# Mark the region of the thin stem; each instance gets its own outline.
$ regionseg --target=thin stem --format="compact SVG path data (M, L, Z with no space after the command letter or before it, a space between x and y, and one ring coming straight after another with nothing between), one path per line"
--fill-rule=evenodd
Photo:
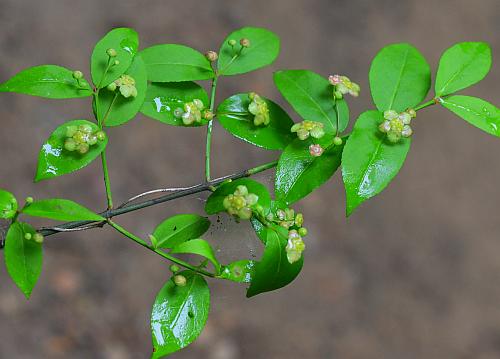
M436 104L440 101L439 100L438 98L433 98L433 99L418 106L413 109L416 111L420 110L422 109Z
M124 214L139 210L166 202L198 193L211 190L213 188L228 180L235 180L241 178L248 177L275 167L278 162L274 161L243 171L215 179L209 182L201 183L189 189L167 194L163 196L134 204L128 205L124 207L105 211L99 214L103 217L107 219ZM76 221L72 222L68 222L57 226L57 228L70 229L89 225L95 223L101 223L103 222L85 221ZM45 228L40 231L45 237L58 233L59 231L49 228Z
M203 275L210 277L215 277L216 275L210 272L204 270L200 268L194 266L184 261L170 255L149 245L147 242L133 234L128 231L114 222L110 220L108 220L109 225L122 234L140 245L161 256L183 267L191 270Z
M107 163L106 155L106 151L105 149L101 152L101 156L103 171L105 188L106 192L107 199L108 209L109 210L113 208L113 203L112 196L111 187L108 168Z
M116 92L113 98L111 103L101 121L101 129L105 126L105 122L110 113L113 106L117 98L119 93L117 92Z
M205 178L208 183L211 179L211 141L213 125L213 119L208 122L207 131L206 145L205 160ZM210 107L210 111L213 113L215 102L216 91L218 79L217 73L212 81L211 92Z

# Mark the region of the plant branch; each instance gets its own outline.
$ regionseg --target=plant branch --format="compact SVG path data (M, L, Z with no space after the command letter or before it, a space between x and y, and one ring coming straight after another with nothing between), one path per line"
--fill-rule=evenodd
M211 155L211 139L213 127L213 119L208 122L207 129L206 147L205 158L205 178L208 183L211 178L211 168L210 170L211 165L210 161ZM212 81L211 92L210 105L209 103L210 110L213 114L215 104L215 100L217 84L218 80L218 75L217 73Z
M142 246L174 263L203 275L211 277L215 277L215 274L194 266L184 261L170 255L164 252L149 245L147 242L128 231L124 228L120 226L112 221L108 219L108 224L120 233Z
M277 165L277 161L273 161L256 167L232 174L190 187L187 189L164 195L157 198L146 200L138 203L127 205L121 208L112 209L100 213L101 216L108 219L124 214L139 210L166 202L198 193L210 190L228 180L235 180L241 178L248 177L275 167ZM42 228L39 232L46 237L61 232L67 229L74 229L91 225L102 226L105 222L83 221L75 221L73 222L69 222L50 228Z
M112 194L111 189L109 174L109 172L107 164L106 154L106 150L105 149L101 152L101 156L103 171L104 181L106 193L108 210L111 210L113 206Z

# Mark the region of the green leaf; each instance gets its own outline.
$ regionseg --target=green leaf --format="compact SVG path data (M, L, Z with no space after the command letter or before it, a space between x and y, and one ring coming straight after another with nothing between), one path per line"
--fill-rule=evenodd
M160 358L177 351L187 346L191 343L199 336L203 329L207 320L210 306L210 293L207 283L203 277L192 272L185 271L179 274L186 276L187 282L184 287L178 287L170 279L163 287L158 294L152 309L151 321L152 341L154 350L152 356L153 359Z
M279 54L280 46L280 40L275 34L265 29L252 27L244 27L230 34L224 41L219 51L218 70L221 75L233 75L245 73L264 67L273 63ZM244 38L250 40L250 47L242 49L241 54L237 56L241 48L239 41ZM230 40L236 40L237 44L232 48L228 42Z
M291 142L294 137L290 131L293 122L286 112L277 104L267 99L263 98L266 102L268 106L270 118L270 123L266 126L257 126L253 124L254 116L248 110L250 103L249 94L244 93L232 96L221 103L217 110L217 116L221 124L225 129L236 137L255 145L270 150L277 150L284 149L289 142Z
M494 136L500 137L500 109L488 102L479 98L467 96L454 95L446 98L442 98L440 102L444 107L448 109L474 126Z
M337 109L336 112L333 94L333 88L329 81L318 74L311 71L303 70L285 70L274 73L274 81L278 89L287 101L304 120L314 121L323 123L325 127L325 132L333 134L336 133L337 126L337 111L339 113L339 133L345 130L349 121L349 112L347 104L345 100L336 100Z
M172 254L194 254L199 255L207 259L212 262L217 271L220 272L221 265L216 258L213 250L210 244L206 241L202 239L192 239L174 246L170 252Z
M169 218L164 221L158 226L156 228L153 234L157 241L156 248L171 248L183 242L193 239L198 238L208 230L210 226L210 221L205 217L194 214L181 214Z
M28 300L33 289L36 284L41 273L43 260L42 245L32 240L26 240L24 235L28 233L34 236L35 230L29 225L24 223L14 222L10 227L6 237L5 248L4 248L6 268L10 276L21 291L22 291Z
M156 82L176 82L212 79L215 75L210 63L203 54L189 47L175 44L164 44L150 47L141 51L140 54L146 65L149 81Z
M62 99L87 97L92 95L92 90L89 84L83 79L79 80L81 85L78 84L77 80L73 78L72 71L60 66L52 65L40 65L42 66L31 67L20 72L6 82L0 85L0 92L12 92L53 99Z
M342 158L342 173L345 186L347 203L346 212L348 216L363 202L381 192L396 175L402 166L410 147L410 138L402 138L400 142L395 144L389 142L384 134L378 130L378 126L384 119L382 113L375 111L367 111L360 115L344 148Z
M107 126L116 126L124 124L134 118L143 105L146 94L147 86L147 75L145 66L141 58L136 55L130 67L125 73L135 79L135 86L137 90L137 96L126 98L121 95L118 89L113 92L103 88L99 93L99 109L98 118L102 119L106 116L104 123Z
M0 189L0 219L8 219L13 218L16 214L18 208L18 204L16 199L13 194L7 191Z
M435 88L436 96L438 97L453 93L470 86L478 82L484 78L489 71L492 63L492 58L491 49L487 43L481 42L463 42L456 44L445 51L440 60L436 78Z
M251 297L261 293L275 290L283 287L289 284L297 277L301 270L303 265L303 258L291 265L288 261L285 249L287 242L287 230L278 226L274 226L271 228L267 228L267 237L264 251L262 259L255 265L255 272L250 286L247 292L247 297Z
M96 145L90 146L89 152L85 154L81 154L76 151L71 152L64 149L64 145L66 138L66 130L68 126L90 125L94 131L99 131L98 127L93 123L86 120L72 120L60 126L54 131L46 142L42 145L39 156L37 173L35 179L36 182L43 180L52 178L76 171L86 166L101 154L107 143L107 138L103 141L99 141Z
M205 207L206 213L210 215L226 211L223 205L223 201L226 196L234 193L238 185L245 185L250 193L255 193L258 197L258 204L264 208L265 214L269 211L271 203L271 199L268 191L266 187L260 183L251 179L245 178L240 179L225 183L219 186L208 198Z
M134 57L138 50L139 41L137 32L129 28L115 28L109 32L96 44L91 57L91 69L92 79L96 87L103 88L115 80L124 73L130 66ZM110 66L106 73L109 57L107 54L107 49L115 49L117 53L116 57L111 58L111 61L119 60L119 65Z
M46 199L42 200L38 200L26 206L22 211L22 213L32 216L46 218L63 221L73 221L86 220L99 221L104 220L104 218L88 209L72 201L64 199Z
M302 141L297 139L287 146L281 155L277 167L275 185L275 192L277 200L281 201L289 205L303 198L330 179L340 165L343 147L334 145L332 139L320 141L315 140L314 143L320 143L324 149L324 153L319 157L310 156L309 147L312 141Z
M181 118L176 117L174 113L176 109L184 109L185 104L199 98L208 109L209 101L206 91L199 85L193 82L176 82L174 83L150 83L148 87L145 100L141 112L147 116L170 125L191 127L198 126L203 126L209 121L202 118L202 122L187 126L184 124Z
M256 262L252 260L241 260L229 264L224 266L219 277L220 278L240 283L250 283L254 275Z
M254 230L257 236L261 242L265 244L267 240L267 227L260 221L257 218L253 217L251 219L251 223ZM270 213L276 214L279 209L285 210L287 208L287 204L274 200L271 201L270 209Z
M426 96L430 87L431 75L430 68L427 62L417 49L408 44L403 43L401 44L394 44L383 48L375 57L372 62L369 75L370 86L373 100L378 110L385 111L390 109L401 112L409 108L413 108L423 100Z

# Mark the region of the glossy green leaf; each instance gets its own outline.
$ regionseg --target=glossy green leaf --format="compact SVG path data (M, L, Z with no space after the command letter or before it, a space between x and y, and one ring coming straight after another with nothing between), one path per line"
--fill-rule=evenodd
M193 239L198 238L208 230L210 226L210 221L205 217L194 214L181 214L169 218L164 221L158 226L156 228L153 234L157 241L156 248L171 248L183 242Z
M284 149L287 145L294 137L290 131L293 122L286 112L277 104L267 99L263 99L267 102L270 118L270 123L266 126L256 126L253 122L254 116L247 110L250 104L249 95L245 93L235 95L223 101L219 106L217 110L217 117L224 128L236 137L255 145L270 150L277 150Z
M275 190L276 199L289 205L303 198L330 179L340 165L343 147L334 145L332 139L320 141L302 141L297 139L286 147L280 157L276 171ZM311 156L309 150L309 146L312 142L321 144L324 149L324 153L318 157Z
M191 127L196 126L201 126L206 124L208 120L203 119L201 123L195 123L189 126L185 126L181 118L176 117L174 113L176 109L184 109L185 104L199 98L208 109L209 105L209 100L206 91L199 85L193 82L180 82L170 83L166 83L150 83L148 87L145 100L141 112L147 116L170 125Z
M398 173L404 162L410 147L410 138L404 138L398 143L394 144L389 142L384 134L378 130L378 125L384 120L382 113L375 111L367 111L360 115L344 147L342 158L342 173L345 186L347 203L346 212L348 216L363 202L381 192Z
M435 88L436 96L442 96L453 93L470 86L478 82L484 78L489 71L492 61L491 48L487 43L481 42L464 42L456 44L445 51L440 60L436 78Z
M208 316L210 304L210 293L207 283L203 277L193 272L184 271L180 273L186 277L187 281L186 285L182 287L176 286L171 279L167 282L157 295L155 302L152 309L151 324L153 350L152 359L162 358L187 346L195 340L201 333L206 323Z
M124 73L130 66L134 57L138 50L139 40L138 35L135 30L128 28L115 28L109 32L96 44L91 57L91 69L92 79L96 87L102 88L106 86ZM115 49L118 55L110 60L113 61L118 60L119 64L110 66L107 72L109 56L107 54L107 49Z
M0 219L9 219L15 216L16 213L18 208L18 204L16 199L13 194L9 192L2 189L0 189Z
M279 54L280 46L280 40L275 34L265 29L252 27L244 27L230 34L224 41L219 51L218 70L221 75L233 75L245 73L264 67L273 63ZM250 40L250 46L241 50L240 40L244 38ZM232 48L228 43L231 39L236 40L237 44Z
M210 63L203 54L187 46L175 44L165 44L161 45L156 45L145 49L140 52L140 55L143 59L146 65L149 80L153 82L177 82L212 79L215 75Z
M86 220L99 221L104 220L104 218L88 209L72 201L64 199L46 199L42 200L37 200L25 207L22 211L22 213L32 216L52 219L62 221L71 221Z
M42 245L32 240L26 240L24 235L28 233L34 235L35 231L31 226L25 223L16 222L11 225L7 233L4 251L6 267L10 276L18 287L28 299L33 289L36 284L41 273L42 268L43 256Z
M135 117L143 105L146 94L147 86L147 75L145 66L142 60L139 56L136 56L133 61L130 67L125 73L135 79L135 86L137 90L137 96L126 98L121 95L118 89L112 92L104 88L99 93L98 117L103 121L105 126L117 126L126 123Z
M220 278L240 283L250 283L254 275L256 262L252 260L241 260L229 264L224 266L219 277Z
M68 126L90 125L94 131L98 131L97 125L86 120L72 120L60 126L54 131L46 142L42 146L39 155L37 173L35 179L36 183L41 180L53 178L59 176L76 171L86 166L101 154L106 146L108 140L100 141L95 145L91 146L89 150L86 154L81 154L76 151L70 152L64 149L64 145L66 138L66 130Z
M53 99L62 99L87 97L92 95L92 90L89 84L82 78L79 85L77 80L73 78L73 71L67 69L56 65L42 65L23 70L7 81L0 85L0 92L12 92Z
M262 206L266 212L270 209L271 199L268 191L266 187L260 183L251 179L244 178L236 180L220 185L208 198L205 207L206 213L210 215L226 211L223 205L223 201L226 196L234 193L238 185L245 185L250 193L255 193L258 197L258 204Z
M210 244L206 241L202 239L192 239L174 246L170 252L172 254L194 254L199 255L209 260L214 266L219 273L221 266L218 260L216 259L215 254Z
M441 99L441 104L448 109L474 126L494 136L500 137L500 109L488 102L479 98L467 96L456 95Z
M349 121L349 112L347 104L345 100L336 100L338 110L336 110L333 94L333 88L327 79L311 71L303 70L285 70L274 73L274 81L278 89L287 101L304 120L314 121L323 123L325 127L325 132L333 134L336 133L337 125L337 120L339 124L339 133L345 130ZM337 111L340 116L337 118Z
M292 282L299 274L303 265L303 258L291 265L288 261L285 249L287 242L287 230L278 226L266 229L267 235L264 252L262 257L255 267L255 272L250 286L247 292L247 297L251 297L259 294L265 292L276 290L285 286Z
M370 87L373 100L378 110L383 111L391 109L400 112L418 105L426 96L430 87L431 75L430 68L427 62L417 49L408 44L403 43L401 44L394 44L383 48L376 56L372 62L369 74Z

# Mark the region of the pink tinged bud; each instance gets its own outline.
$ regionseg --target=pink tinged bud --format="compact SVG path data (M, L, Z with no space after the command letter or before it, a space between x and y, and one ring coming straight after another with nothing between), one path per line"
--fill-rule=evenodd
M324 151L324 149L318 144L313 144L309 146L309 151L312 157L318 157L322 155Z
M341 83L341 79L340 76L336 74L337 75L333 75L329 76L328 81L329 79L330 84L335 85L337 85Z

